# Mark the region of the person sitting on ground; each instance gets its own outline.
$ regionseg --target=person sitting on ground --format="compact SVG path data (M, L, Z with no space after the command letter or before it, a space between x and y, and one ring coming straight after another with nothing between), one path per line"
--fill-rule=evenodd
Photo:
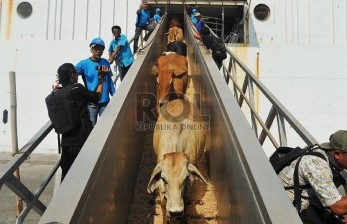
M340 175L340 172L345 172L344 169L347 169L347 130L339 130L331 135L328 142L320 145L320 148L313 150L319 153L324 157L313 155L306 155L293 161L293 162L278 173L278 177L284 186L292 203L296 198L300 198L299 203L295 205L298 211L300 217L304 223L309 223L320 224L327 223L331 224L347 222L347 197L341 195L337 189L338 185L346 184L346 180ZM296 193L294 189L294 178L297 172L300 191ZM296 168L297 163L299 163L297 169Z
M62 87L55 89L54 97L57 99L57 102L63 102L70 100L74 107L61 106L67 110L77 110L75 111L65 111L70 114L75 113L79 114L80 118L80 122L77 124L73 124L74 127L69 131L62 134L62 138L61 142L62 150L60 165L62 171L61 182L63 180L92 130L93 126L89 116L87 106L88 102L92 102L97 103L100 98L103 87L103 83L104 75L107 74L107 68L105 67L99 72L98 79L98 83L95 91L89 91L82 85L78 83L78 74L73 64L69 63L63 63L58 69L58 80Z
M108 51L109 53L109 57L108 61L112 64L114 60L119 69L120 80L122 81L131 66L134 61L134 58L129 45L127 38L124 34L121 34L121 27L116 25L111 28L114 38L110 44Z

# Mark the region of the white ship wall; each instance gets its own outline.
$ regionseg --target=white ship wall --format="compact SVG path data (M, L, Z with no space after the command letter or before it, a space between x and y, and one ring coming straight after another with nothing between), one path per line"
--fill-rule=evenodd
M16 71L18 126L18 144L20 148L49 120L44 100L51 90L51 84L56 78L56 70L62 63L69 62L75 64L80 60L90 56L89 43L92 38L100 36L108 46L112 39L111 26L116 25L122 26L122 32L127 35L129 39L134 36L136 12L140 1L110 0L28 0L32 5L34 11L29 18L25 19L20 18L16 11L18 4L24 1L16 0L0 0L0 102L1 122L3 118L3 110L10 111L9 71ZM12 151L10 115L7 123L0 122L0 151ZM38 148L40 152L57 152L57 136L53 131L49 137L42 142ZM107 50L103 56L108 57Z
M347 109L346 94L346 80L347 38L346 31L347 5L346 0L252 0L250 6L250 14L248 23L249 43L230 46L255 73L256 69L257 53L259 53L259 78L267 87L289 110L318 141L327 141L331 132L340 129L347 129L345 118ZM23 146L48 119L44 101L45 96L50 92L50 86L55 77L57 67L64 62L76 63L80 60L89 56L88 44L93 37L101 36L108 45L112 38L110 27L118 23L130 39L134 33L135 11L140 1L113 0L27 0L33 5L33 14L27 19L21 19L16 12L17 5L23 1L15 0L0 0L0 111L9 110L9 96L8 71L16 71L17 82L18 124L19 147ZM0 151L11 151L10 122L0 123ZM271 12L269 19L263 22L257 20L253 14L254 7L260 3L269 5ZM41 151L55 151L56 136L53 134L39 146ZM260 113L267 113L268 109L264 99L259 98ZM289 133L289 144L296 145L303 144L297 141L292 141Z
M259 53L259 78L265 85L280 101L319 142L327 142L331 133L341 129L347 129L347 100L345 100L347 93L347 37L346 33L347 21L347 4L345 0L295 0L287 1L253 0L250 5L249 34L249 44L240 44L231 47L256 75L257 67L257 53ZM253 14L254 7L260 3L267 4L271 10L269 19L263 22L256 19ZM304 146L303 142L299 141L290 131L291 127L286 127L288 132L288 141L291 146ZM260 98L260 113L268 114L270 108L264 104L265 100Z

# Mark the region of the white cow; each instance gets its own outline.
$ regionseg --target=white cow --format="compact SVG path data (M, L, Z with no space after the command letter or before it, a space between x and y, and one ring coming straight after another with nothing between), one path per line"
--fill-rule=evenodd
M154 150L157 156L157 164L152 173L147 189L149 194L158 188L159 195L163 210L164 224L166 221L165 212L168 219L180 217L184 214L184 199L187 195L192 181L197 178L207 184L207 182L196 167L196 163L203 155L205 147L206 137L204 127L204 123L200 115L200 111L188 101L180 99L176 99L165 104L161 107L159 116L154 133L153 140L153 144ZM164 199L166 199L166 205Z

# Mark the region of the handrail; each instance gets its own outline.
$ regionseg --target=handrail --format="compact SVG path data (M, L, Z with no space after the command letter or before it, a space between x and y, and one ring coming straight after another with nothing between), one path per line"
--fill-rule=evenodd
M259 123L253 122L252 126L254 131L259 124L262 129L261 133L259 135L255 132L262 146L268 137L274 147L285 146L288 144L286 138L287 134L284 122L287 122L300 138L308 145L319 144L316 140L284 106L265 86L262 82L258 80L251 70L229 49L227 49L227 53L229 56L229 62L228 67L223 64L223 71L225 79L227 83L231 80L235 98L236 98L241 108L243 107L245 101L251 111L250 115L252 120L255 120ZM271 109L265 120L261 119L260 115L255 108L255 93L259 90L271 105ZM276 139L270 130L273 124L276 116L277 120L278 139ZM243 88L238 84L243 74ZM253 90L254 86L258 89Z
M19 153L14 155L6 165L1 169L0 174L0 188L5 184L8 188L26 202L27 206L20 214L17 220L17 223L22 223L27 215L32 208L40 215L42 215L46 209L46 207L39 199L40 195L44 190L47 185L54 175L59 165L59 160L56 164L54 168L50 173L46 179L42 182L38 188L35 193L31 192L24 184L13 175L13 172L20 167L41 142L51 131L54 128L49 120L21 149L20 149Z
M290 112L286 108L265 86L262 82L258 80L254 74L231 50L227 48L227 54L229 59L228 63L223 62L222 70L226 82L233 91L235 97L242 110L245 106L247 110L243 110L244 114L249 117L252 128L260 143L263 147L266 139L270 141L275 149L281 146L288 146L286 123L305 144L310 145L318 144L317 140L312 136ZM261 93L269 102L271 106L270 111L265 119L262 119L262 117L255 108L255 101L257 92ZM277 134L270 130L274 124L275 118L277 118L275 123L277 124ZM212 35L217 36L209 26ZM262 128L259 135L258 128ZM194 25L192 30L196 31ZM242 88L240 84L240 83L242 83ZM243 104L244 101L247 104Z

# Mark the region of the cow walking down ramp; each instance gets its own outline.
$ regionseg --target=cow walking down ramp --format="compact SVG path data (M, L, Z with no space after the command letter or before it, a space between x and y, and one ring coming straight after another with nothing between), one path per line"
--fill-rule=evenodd
M160 202L162 206L163 214L167 214L163 218L163 223L167 222L166 218L170 220L183 217L185 207L184 203L187 197L193 180L198 179L207 184L207 182L200 172L196 167L196 162L201 159L204 153L206 141L206 137L204 127L204 122L197 107L193 106L188 100L177 99L167 103L160 108L160 114L154 130L153 139L153 145L154 151L157 157L157 164L152 173L147 189L149 193L154 192L155 188L158 190Z
M180 41L176 41L169 43L167 46L167 51L171 52L175 52L175 53L186 57L187 55L187 46L184 42Z
M187 55L187 46L184 39L183 30L181 29L181 25L177 18L173 18L170 22L170 27L167 34L168 35L167 40L167 51L170 51L175 52L178 54L186 57Z
M160 56L157 62L157 65L154 65L152 69L153 74L157 77L157 98L158 106L162 105L168 102L173 99L181 98L182 99L187 89L188 81L188 64L187 59L183 56L174 53L171 54ZM158 108L159 113L159 107Z
M168 44L175 41L182 41L183 43L184 39L183 30L181 29L181 25L178 19L177 18L173 18L170 22L170 27L167 34L168 35L167 40L167 42Z

